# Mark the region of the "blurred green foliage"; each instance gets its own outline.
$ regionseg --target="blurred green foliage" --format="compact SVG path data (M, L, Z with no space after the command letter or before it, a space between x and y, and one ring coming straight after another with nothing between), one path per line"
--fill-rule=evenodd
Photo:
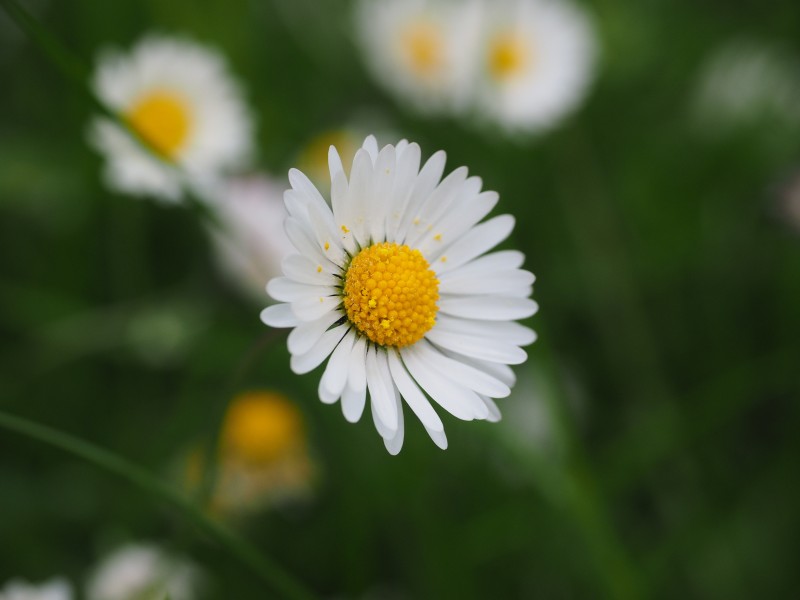
M47 27L88 63L102 45L129 46L148 30L186 34L224 50L256 113L261 166L280 177L317 133L375 113L429 154L441 147L448 152L448 170L463 164L501 194L501 209L518 217L514 240L538 278L535 296L542 310L531 322L541 335L519 372L547 381L565 456L510 445L502 425L463 423L443 415L451 448L439 452L413 422L400 457L389 457L367 418L354 427L316 399L317 378L292 376L282 339L262 350L236 386L280 389L301 404L322 476L312 500L249 519L240 532L322 596L406 598L791 597L798 584L796 541L799 534L800 238L776 211L778 186L800 165L800 132L778 127L741 127L710 137L692 116L692 95L701 63L718 46L739 37L777 44L800 57L800 3L605 1L586 3L595 15L603 54L596 82L585 105L553 133L526 141L497 139L453 120L421 118L396 104L370 81L350 40L348 2L230 1L27 2ZM265 332L256 307L236 295L214 268L205 231L190 211L111 194L99 182L100 160L84 142L92 105L0 14L0 242L1 408L85 437L165 476L186 445L209 438L243 362ZM211 574L210 598L264 598L262 584L177 515L119 480L50 449L3 431L0 447L0 583L16 575L37 581L61 573L80 585L103 552L126 540L154 540L189 556ZM166 321L174 336L150 335Z

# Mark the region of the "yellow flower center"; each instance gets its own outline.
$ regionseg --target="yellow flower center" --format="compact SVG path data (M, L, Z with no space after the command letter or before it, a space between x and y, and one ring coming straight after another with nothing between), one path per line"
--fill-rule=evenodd
M438 308L436 303L439 298L437 277L421 253L406 246L387 242L375 244L362 250L353 258L345 276L344 293L344 303L347 316L359 331L377 344L384 346L404 347L419 341L434 324Z
M418 21L408 25L401 35L401 44L407 61L412 71L421 76L431 76L440 70L444 61L444 48L441 33L438 27L428 21Z
M237 459L248 464L267 464L296 449L304 441L302 417L296 407L280 394L268 392L249 392L237 396L228 409L224 423L222 435L222 449L226 457Z
M488 61L488 68L491 75L498 80L506 80L518 74L526 68L529 59L527 44L521 36L511 33L506 33L496 37L490 46Z
M150 144L167 158L174 159L187 140L191 127L191 120L190 109L185 99L179 95L171 92L155 91L142 97L132 106L127 115L127 119L131 126Z

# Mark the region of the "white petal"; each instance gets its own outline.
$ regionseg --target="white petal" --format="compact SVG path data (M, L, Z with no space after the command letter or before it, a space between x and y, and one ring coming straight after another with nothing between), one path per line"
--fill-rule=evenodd
M342 302L340 296L319 296L296 301L291 304L292 311L300 321L310 321L315 320L338 308ZM339 316L343 316L342 312Z
M536 302L528 298L497 296L483 295L485 296L444 296L439 301L439 310L443 313L462 318L490 320L495 321L516 320L530 317L537 312L538 306Z
M408 373L395 349L388 351L388 362L394 382L406 402L428 431L443 432L443 423L425 396Z
M324 262L329 260L313 235L297 218L290 217L284 220L284 229L288 237L299 253L318 263Z
M397 455L402 448L404 437L404 421L402 405L399 392L392 383L392 388L396 410L398 417L398 421L397 428L394 434L391 438L384 438L384 444L388 452L392 455Z
M287 345L288 349L291 354L304 354L310 350L320 339L325 332L339 319L339 315L335 311L331 311L318 319L311 321L301 323L290 332L287 341Z
M421 151L416 142L408 145L401 155L399 145L396 150L398 154L397 158L396 175L393 189L386 212L387 239L394 240L398 238L398 231L412 190L416 181L419 169Z
M374 171L374 186L369 213L369 237L373 243L386 241L386 225L387 211L391 208L389 200L394 183L396 159L394 147L388 144L379 152Z
M348 325L343 324L335 328L325 332L318 343L310 350L306 353L301 355L292 355L290 365L293 372L297 374L304 374L310 372L322 363L330 354L342 338L348 329Z
M285 302L292 302L310 297L329 296L337 294L336 288L329 286L313 285L297 282L285 277L276 277L269 281L266 288L267 293L273 298L278 301Z
M514 218L510 215L500 215L476 226L465 234L459 237L441 250L431 254L430 262L434 262L441 256L447 256L446 269L450 270L466 263L491 249L508 237L514 226Z
M474 226L482 219L491 212L499 198L497 192L484 192L469 200L458 203L452 210L441 218L420 241L417 247L427 256L432 253L437 251L453 241L458 239Z
M283 258L281 265L282 270L285 276L295 281L307 284L329 286L336 286L340 281L331 274L332 270L328 263L322 264L316 264L308 258L299 254L292 254Z
M489 397L481 396L481 398L486 405L489 413L487 420L490 422L499 422L502 418L501 412L495 402Z
M307 199L309 203L315 205L318 209L323 210L330 215L330 209L322 196L314 184L310 181L306 175L297 169L293 168L288 171L289 182L293 188L304 195Z
M448 443L446 435L444 431L437 431L431 430L426 427L426 430L433 442L442 450L446 450L448 446Z
M381 358L385 364L385 354L382 349L379 353L372 345L367 351L366 360L366 377L372 406L378 418L387 430L392 432L396 431L398 422L397 412L391 392L384 380L380 364Z
M474 412L472 406L475 401L479 402L477 395L435 371L423 361L419 357L413 350L413 346L404 348L400 352L404 363L410 374L427 394L442 407L456 417L463 420L474 420Z
M520 364L527 359L527 353L522 349L512 344L499 340L454 333L434 328L426 334L426 338L441 347L457 353L487 361L508 364Z
M335 146L331 145L329 148L328 159L331 182L332 182L340 175L344 178L344 171L341 159Z
M377 141L374 135L368 135L365 140L362 146L368 153L373 163L377 160L378 152L378 146Z
M407 233L423 203L433 191L439 182L445 166L446 156L445 151L438 151L431 156L420 171L410 194L397 234L397 242L404 241Z
M435 328L453 333L486 338L490 340L500 340L507 343L519 346L529 345L535 341L536 335L534 331L518 323L511 321L506 322L482 320L464 319L443 314L439 314L436 319Z
M358 336L351 351L348 370L348 385L355 391L361 391L366 390L367 383L366 380L366 362L367 338L363 336Z
M342 394L347 382L349 362L353 345L357 337L352 328L345 336L333 352L331 356L321 379L321 385L329 395L333 396L338 399Z
M457 278L463 276L476 276L484 274L491 274L500 271L513 270L519 268L524 262L524 254L515 250L504 250L484 255L462 266L442 272L439 276L440 281L444 282L452 278Z
M427 342L423 340L416 344L420 357L435 370L446 373L460 384L472 390L481 395L485 395L496 398L506 397L510 395L510 387L488 374L464 363L444 355Z
M348 382L342 394L342 411L345 419L351 423L356 423L360 419L364 409L366 401L366 384L362 390L353 390Z
M340 396L330 391L325 387L323 378L321 378L318 387L318 396L323 404L335 404L339 400Z
M529 294L530 287L535 279L532 273L522 270L515 270L511 271L500 271L490 275L464 276L449 279L440 283L439 292L446 294L458 294L477 295L488 294L518 296L525 296Z
M446 350L442 350L445 355L470 365L487 373L506 384L510 388L514 386L516 382L516 376L512 368L506 364L500 363L489 362L469 357Z
M436 222L442 211L446 211L453 203L455 195L459 192L467 177L469 170L465 167L459 167L444 178L434 191L424 201L418 208L406 235L406 243L413 247L418 247L419 241Z
M355 241L363 247L368 245L369 240L368 223L371 205L374 200L373 191L373 165L372 160L366 150L362 149L355 154L349 182L347 205L342 222L336 224L348 229L349 233L342 230L342 238L353 237Z
M260 317L263 323L272 327L280 328L295 327L299 322L297 318L292 311L289 304L277 304L266 308L261 312Z

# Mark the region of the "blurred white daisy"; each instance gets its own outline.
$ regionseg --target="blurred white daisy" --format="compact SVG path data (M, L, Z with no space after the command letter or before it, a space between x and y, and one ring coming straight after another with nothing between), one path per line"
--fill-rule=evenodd
M221 273L248 296L263 302L264 287L269 279L279 274L281 261L293 248L283 229L283 221L287 214L282 200L284 187L264 174L233 178L218 186L216 193L206 198L217 215L221 229L212 229L211 234L216 257Z
M716 49L706 60L700 70L695 92L695 110L698 122L704 129L714 132L723 131L742 125L767 122L784 126L800 127L800 63L788 55L779 48L749 40L738 40Z
M122 547L107 556L94 571L87 586L87 600L164 600L165 596L172 600L191 600L198 597L198 591L201 575L197 568L183 559L171 556L155 546L134 544Z
M532 132L550 128L577 106L584 97L593 74L596 51L594 32L586 13L565 0L497 0L483 3L483 30L476 70L476 110L482 119L501 126L509 131Z
M472 68L477 37L480 29L478 5L476 1L428 0L360 0L356 12L356 31L364 60L377 81L404 101L410 103L418 110L429 113L458 112L467 105L470 95Z
M65 580L60 578L56 578L40 584L32 584L19 579L15 579L8 582L0 591L0 600L71 600L73 597L72 586Z
M145 149L119 125L106 117L95 117L90 128L90 141L106 158L105 179L112 189L137 195L148 195L171 201L180 200L183 182L196 186L217 178L223 171L244 166L252 150L252 120L238 85L229 73L223 57L214 50L187 40L157 36L143 38L128 54L107 50L100 54L92 85L98 97L165 157L169 162L161 160ZM181 168L176 170L169 161Z
M404 440L403 397L438 446L447 447L442 423L425 394L457 418L498 420L501 416L493 399L508 396L515 377L508 365L521 363L528 357L521 346L534 342L534 332L513 321L534 315L538 305L530 298L534 276L520 268L525 256L514 250L486 253L510 235L515 220L507 214L479 223L499 201L497 192L481 191L482 181L460 167L441 180L446 154L437 151L420 170L420 146L405 141L379 149L371 135L355 156L348 180L335 147L330 153L332 211L305 175L291 169L285 200L289 214L284 227L297 252L283 261L284 276L269 281L267 292L282 303L265 309L261 319L270 326L294 328L288 339L292 370L299 374L309 372L330 357L319 385L319 399L329 404L341 399L344 417L353 423L361 417L368 391L373 420L390 453L398 453Z

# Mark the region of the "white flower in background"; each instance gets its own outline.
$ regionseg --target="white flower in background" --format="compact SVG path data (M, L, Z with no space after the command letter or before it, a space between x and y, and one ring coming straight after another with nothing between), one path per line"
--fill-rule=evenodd
M100 54L92 85L99 98L168 159L178 165L179 170L152 155L119 125L106 117L96 117L90 127L90 141L106 156L106 183L113 189L137 195L149 195L171 201L180 200L183 182L200 186L227 170L244 166L252 150L252 121L239 87L230 74L222 56L212 49L186 40L164 37L150 36L143 39L128 54L108 50Z
M201 576L196 567L182 559L170 556L157 547L146 545L127 545L107 556L96 569L88 583L87 592L87 600L163 600L168 596L170 600L191 600L198 597L197 590Z
M371 135L355 156L348 180L336 149L331 148L330 158L332 210L304 174L291 169L285 200L289 213L284 227L297 252L283 261L284 276L269 281L267 292L282 303L265 309L261 319L270 326L294 328L287 338L293 372L307 373L329 358L319 385L319 399L329 404L341 399L344 417L353 423L361 417L368 391L373 420L390 453L398 453L404 440L402 397L439 447L447 447L442 423L425 394L457 418L499 420L500 414L492 398L508 397L515 376L508 365L522 363L528 355L519 347L534 342L534 332L513 321L534 315L538 305L530 298L534 276L520 268L525 256L513 249L485 254L511 234L515 219L507 214L479 223L498 202L498 193L481 190L482 181L460 167L441 180L446 154L437 151L420 170L420 146L405 141L379 149Z
M783 125L800 126L800 62L792 59L778 48L742 40L721 47L709 56L700 70L695 95L695 110L699 123L705 128L714 131L724 130L748 123L758 123L759 119L766 118Z
M483 3L483 28L478 61L474 64L477 71L475 108L480 118L492 124L497 124L509 131L534 132L550 128L576 108L585 96L593 75L596 51L594 31L586 14L566 0L497 0Z
M73 598L72 587L68 582L60 578L56 578L41 584L33 584L17 579L9 581L0 591L0 600L70 600Z
M476 2L469 0L459 2L444 0L361 0L357 6L356 17L356 31L364 59L376 80L402 100L410 103L423 112L458 112L466 106L470 97L472 63L479 29L479 13Z
M263 302L264 288L267 281L281 272L280 266L282 259L294 249L283 229L283 221L287 214L282 200L284 186L264 175L232 178L217 188L218 192L212 197L207 198L210 206L216 212L222 229L215 229L211 231L217 261L224 276L246 294Z

